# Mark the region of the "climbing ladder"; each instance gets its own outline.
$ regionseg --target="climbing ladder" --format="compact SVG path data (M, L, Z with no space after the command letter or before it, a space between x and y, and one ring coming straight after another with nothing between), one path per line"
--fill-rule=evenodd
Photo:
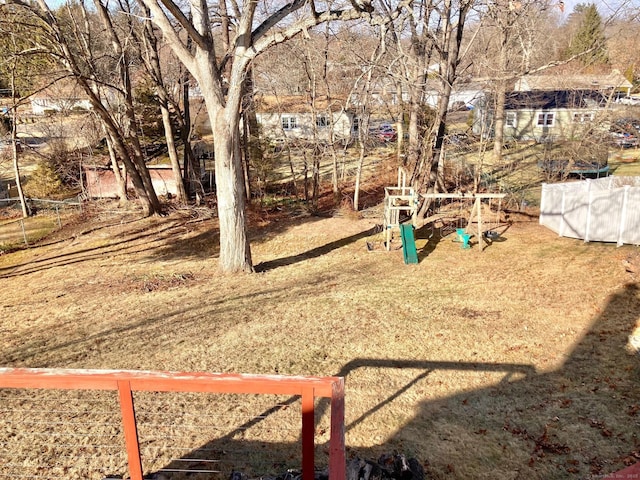
M412 225L415 226L418 203L418 197L413 188L406 186L406 172L403 168L399 168L398 173L398 183L396 187L385 187L384 215L385 248L390 251L390 244L395 230L400 230L402 213L411 218Z

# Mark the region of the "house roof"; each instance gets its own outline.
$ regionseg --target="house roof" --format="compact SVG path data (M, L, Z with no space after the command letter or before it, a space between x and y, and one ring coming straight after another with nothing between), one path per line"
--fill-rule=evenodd
M509 92L505 98L505 110L526 110L530 109L539 110L564 109L577 109L600 108L606 106L607 98L603 93L592 90L555 90L551 91L537 90L539 91Z
M480 77L475 79L469 79L460 81L456 81L452 86L452 91L483 91L487 89L489 81ZM426 82L426 90L442 90L442 81L433 78L429 78Z
M629 89L634 86L617 70L613 70L607 74L580 74L530 75L524 76L517 80L515 86L515 90L520 91L543 90L604 90Z
M313 111L320 113L329 111L336 112L343 110L346 103L344 99L332 97L321 96L312 101L310 97L306 95L283 96L267 95L259 95L255 100L255 107L257 112L264 113L313 113Z
M32 101L42 99L84 99L88 98L86 94L73 78L65 77L45 86L31 96Z

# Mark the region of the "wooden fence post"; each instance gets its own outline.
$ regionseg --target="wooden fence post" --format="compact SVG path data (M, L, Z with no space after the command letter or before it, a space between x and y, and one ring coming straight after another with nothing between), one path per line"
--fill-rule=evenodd
M137 429L133 399L130 382L128 381L118 381L117 383L123 422L123 426L131 480L143 480L143 477Z
M303 480L313 480L315 475L314 448L315 419L314 416L314 392L313 388L304 388L302 395L302 476Z

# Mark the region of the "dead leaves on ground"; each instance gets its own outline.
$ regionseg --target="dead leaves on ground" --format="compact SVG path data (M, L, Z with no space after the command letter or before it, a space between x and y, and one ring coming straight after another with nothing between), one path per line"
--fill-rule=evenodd
M143 292L164 291L179 287L185 286L195 281L195 276L190 273L173 273L168 275L158 274L145 276L137 282L140 288Z

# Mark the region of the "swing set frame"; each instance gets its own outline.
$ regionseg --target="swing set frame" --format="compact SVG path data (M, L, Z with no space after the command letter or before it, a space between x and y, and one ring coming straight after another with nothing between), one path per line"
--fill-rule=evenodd
M396 187L386 187L384 205L384 226L385 248L389 252L394 229L400 230L401 212L409 217L414 228L418 228L427 223L417 217L419 203L421 198L425 201L450 199L473 200L473 205L465 229L466 233L472 233L467 230L475 217L477 225L477 233L479 252L483 251L485 244L483 233L482 202L486 200L498 199L498 210L497 215L499 219L502 200L506 197L506 193L427 193L419 194L412 188L407 185L407 172L401 166L398 170L398 182Z
M477 225L477 234L479 250L483 251L485 244L483 232L482 201L487 200L498 199L498 211L497 215L499 219L501 208L501 201L506 197L506 193L427 193L418 195L426 200L440 200L447 199L454 200L458 199L463 200L473 200L473 204L465 230L469 234L469 226L473 224L472 220L475 217Z

